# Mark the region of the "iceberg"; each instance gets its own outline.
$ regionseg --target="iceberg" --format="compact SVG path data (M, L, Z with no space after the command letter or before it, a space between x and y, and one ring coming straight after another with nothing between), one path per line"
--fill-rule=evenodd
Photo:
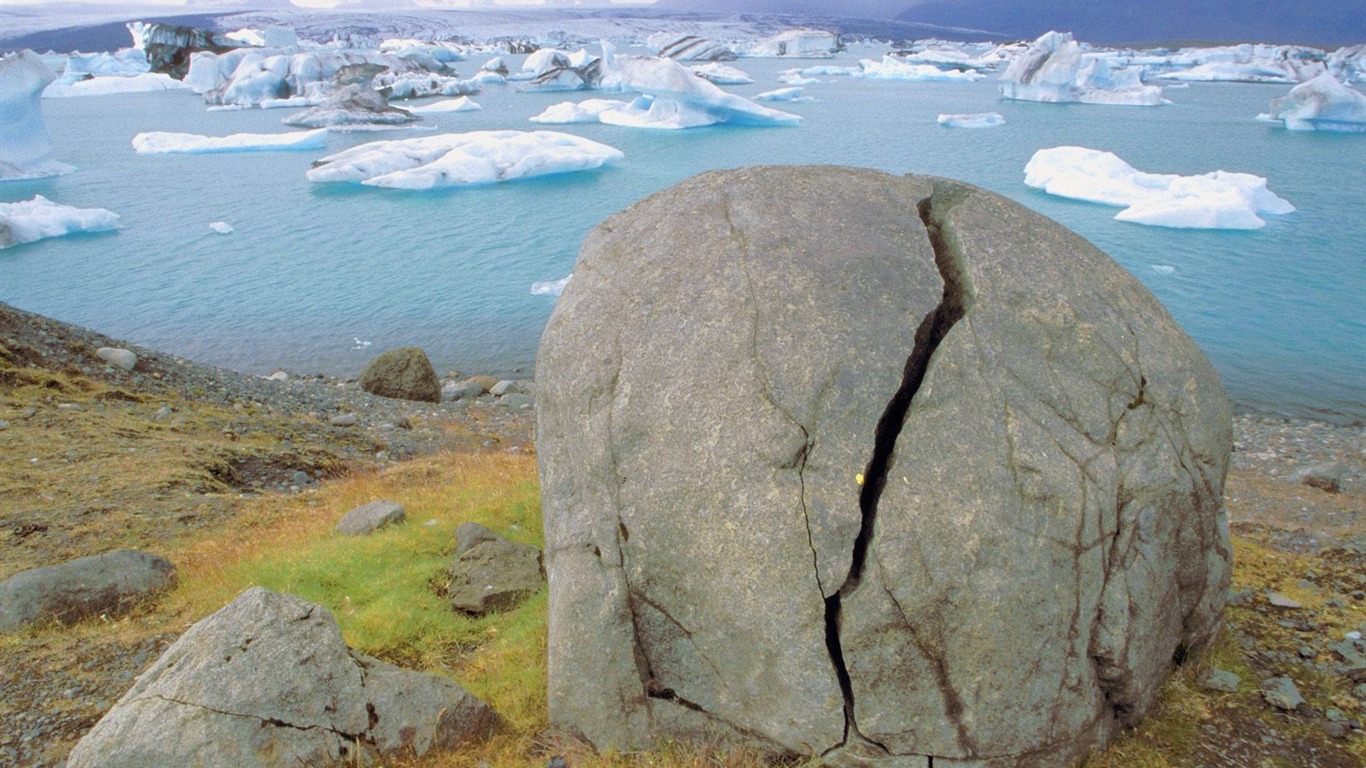
M387 98L373 87L373 79L384 69L380 64L359 64L341 67L334 76L334 88L332 93L323 103L282 120L287 125L309 128L343 127L348 128L361 128L377 126L402 126L422 119L406 110L390 106Z
M804 87L796 86L769 91L758 94L754 97L754 101L762 101L775 102L780 101L793 102L810 101L814 100L812 97L804 95Z
M150 65L143 50L139 48L129 48L110 53L96 53L88 54L77 52L69 54L63 70L63 78L70 81L82 76L128 76L142 74L150 71Z
M460 96L459 98L442 100L419 106L408 107L408 111L417 114L427 114L474 111L482 110L482 106L465 96Z
M777 79L779 83L792 86L803 86L815 84L821 82L818 78L810 76L800 69L791 69L780 72Z
M839 36L829 31L805 29L783 31L753 45L742 51L742 56L755 57L823 58L833 57L835 53L843 49L843 45Z
M959 128L983 128L1000 126L1005 123L1004 117L998 113L975 113L973 114L940 114L937 118L938 124L948 127Z
M42 115L41 93L56 77L35 53L25 50L0 58L0 181L42 178L68 173L74 170L72 166L50 159L51 145Z
M536 122L588 122L594 119L604 124L655 129L681 129L725 123L740 125L797 125L802 120L799 116L765 107L745 98L727 92L672 59L656 57L617 54L612 44L603 42L603 57L590 61L585 67L594 71L593 88L606 91L636 92L642 94L628 103L606 104L599 100L589 100L578 105L557 104L532 119Z
M1269 119L1281 121L1286 129L1304 131L1366 132L1366 96L1340 82L1328 71L1315 78L1296 86L1286 95L1272 100Z
M974 81L983 79L985 75L973 69L944 69L932 64L906 62L886 54L880 62L865 59L860 62L860 70L852 74L856 78L913 81Z
M132 140L132 146L139 154L195 154L315 149L324 148L327 129L323 128L308 131L279 134L256 134L242 133L219 137L213 137L184 133L162 132L146 132L135 135Z
M1001 94L1007 99L1042 102L1148 106L1165 105L1160 86L1143 85L1139 69L1125 67L1117 69L1105 58L1085 55L1070 33L1048 32L1033 42L1027 50L1013 59L1002 75Z
M38 194L32 200L9 203L0 203L0 249L51 237L56 237L79 232L97 232L117 229L119 216L107 210L98 208L84 209L55 203Z
M700 61L715 62L736 60L737 55L728 45L694 35L685 35L681 37L674 33L660 32L649 36L646 41L647 46L655 51L658 56L683 61Z
M1328 65L1323 51L1301 46L1253 44L1206 48L1183 49L1164 58L1143 61L1148 70L1163 80L1194 82L1240 82L1292 84L1309 80L1323 72Z
M209 224L209 229L218 234L230 234L234 231L234 227L223 221L214 221Z
M1270 191L1265 178L1250 174L1219 171L1197 176L1146 173L1138 171L1113 153L1076 146L1064 146L1036 151L1025 169L1025 184L1053 195L1126 208L1114 217L1121 221L1175 228L1260 230L1267 223L1258 214L1285 214L1295 211L1294 206Z
M149 72L130 76L99 76L69 81L64 78L56 81L46 88L42 94L44 98L60 98L183 90L190 90L190 86L165 74Z
M740 69L722 64L716 63L691 66L689 71L717 85L741 85L752 84L754 81L752 77Z
M1366 44L1342 47L1330 54L1326 61L1326 66L1331 73L1341 81L1345 83L1360 82L1366 82Z
M347 182L387 188L422 190L508 181L536 176L594 169L620 160L625 155L615 148L572 135L550 131L527 132L504 130L448 134L401 140L371 142L322 158L306 174L309 181L319 183Z
M541 113L530 118L531 122L547 124L599 123L599 116L603 111L624 109L629 106L628 102L619 100L599 99L588 99L581 102L564 102L550 106Z
M289 101L296 103L301 100L311 105L319 105L337 89L336 76L345 66L376 65L373 88L387 89L387 96L397 99L443 95L450 96L466 95L479 92L478 82L453 78L446 64L428 55L407 56L355 49L302 51L296 48L238 49L222 53L198 52L191 56L185 82L211 106L264 107Z

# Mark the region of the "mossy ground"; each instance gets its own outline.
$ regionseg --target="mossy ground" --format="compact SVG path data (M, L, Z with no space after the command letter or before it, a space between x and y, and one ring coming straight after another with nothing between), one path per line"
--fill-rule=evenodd
M253 584L299 595L331 609L353 647L396 664L450 676L495 707L507 723L492 739L457 752L391 763L404 768L545 766L551 756L565 756L573 766L689 768L762 765L762 756L710 746L668 745L647 753L601 755L549 728L545 700L546 601L544 592L511 611L476 621L447 609L438 593L459 523L473 520L521 542L542 545L534 456L489 452L427 455L377 471L345 467L316 424L180 398L130 392L69 374L7 365L0 362L0 447L0 574L120 546L138 546L166 556L179 566L180 583L173 592L123 618L91 620L72 627L42 627L0 639L0 668L40 676L84 694L50 697L42 705L87 728L176 635ZM1359 722L1366 715L1349 679L1322 671L1332 658L1326 642L1366 624L1366 601L1333 597L1365 589L1366 557L1343 550L1299 555L1278 550L1266 528L1248 528L1235 535L1235 590L1247 590L1251 599L1228 610L1224 629L1212 647L1175 672L1146 721L1085 763L1086 768L1224 766L1366 766L1366 740L1359 731L1333 735L1322 713L1335 707ZM243 494L234 467L312 465L329 479L298 494ZM404 504L408 520L367 537L342 537L333 528L345 511L381 497ZM1311 706L1304 712L1284 713L1267 706L1257 689L1261 679L1280 674L1294 678ZM1240 504L1281 503L1254 478L1233 476L1229 485L1230 512L1237 519ZM1243 679L1235 693L1209 691L1200 682L1212 666L1233 672ZM1266 603L1265 593L1276 591L1304 604L1293 616ZM55 733L47 753L59 758L81 733ZM20 715L33 699L0 702L0 720ZM1303 664L1285 660L1308 646L1319 655Z

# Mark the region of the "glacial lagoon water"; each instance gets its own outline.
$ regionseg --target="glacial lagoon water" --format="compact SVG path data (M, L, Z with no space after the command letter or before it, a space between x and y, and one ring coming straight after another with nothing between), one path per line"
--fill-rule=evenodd
M380 350L408 344L424 347L438 369L530 375L538 339L555 298L531 293L532 284L570 275L582 238L594 225L634 201L703 170L758 164L843 164L954 177L1000 192L1069 226L1105 250L1151 289L1212 359L1237 406L1258 411L1349 421L1366 420L1366 136L1293 133L1253 120L1286 86L1202 83L1166 92L1174 104L1158 108L1041 104L1001 101L995 83L912 83L823 76L805 91L814 101L770 105L804 116L800 127L652 131L602 125L537 126L527 119L552 104L591 94L522 94L515 84L487 87L475 98L482 111L426 116L438 131L550 128L580 135L622 149L626 159L607 169L490 186L423 193L308 183L303 174L323 151L188 155L137 155L130 139L143 131L176 131L206 135L279 132L288 110L205 111L201 98L187 91L43 100L55 158L79 168L63 178L0 185L0 202L41 195L66 205L109 208L123 217L118 233L59 237L0 252L0 301L168 352L240 370L353 375ZM1171 230L1113 221L1117 209L1056 198L1023 186L1023 168L1036 149L1071 144L1112 151L1141 171L1196 174L1220 169L1258 174L1299 209L1254 232ZM744 59L735 63L757 82L726 89L748 97L778 87L779 70L818 63L853 65L864 50L827 62ZM999 112L1006 125L976 130L941 127L938 113ZM372 140L416 135L407 132L330 134L327 153ZM209 229L219 220L232 226L230 235Z

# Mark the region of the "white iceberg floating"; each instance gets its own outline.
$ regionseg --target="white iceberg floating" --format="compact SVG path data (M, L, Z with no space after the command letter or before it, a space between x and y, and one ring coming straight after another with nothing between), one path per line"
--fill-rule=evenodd
M545 295L560 296L563 292L572 278L572 272L571 274L558 280L537 282L532 284L530 289L531 295Z
M754 83L753 78L745 72L737 68L719 63L713 62L708 64L691 66L690 70L695 74L717 85L744 85Z
M1070 33L1049 32L1040 37L1012 61L1002 76L1001 94L1008 99L1042 102L1145 106L1156 106L1168 103L1162 96L1161 87L1142 84L1140 70L1132 67L1116 68L1107 58L1085 55Z
M111 53L86 53L74 52L68 55L67 60L62 72L65 79L70 81L82 76L130 76L150 72L150 65L142 48L127 48Z
M937 118L938 124L948 127L963 128L983 128L1000 126L1005 123L1004 117L998 113L953 114L940 114Z
M169 91L190 90L190 86L165 74L148 72L129 76L99 76L71 81L60 79L48 86L43 93L43 98L61 98Z
M216 233L225 235L233 232L234 228L226 222L220 221L216 221L209 224L209 228Z
M866 59L860 61L860 70L853 73L855 78L913 81L976 81L986 77L982 73L972 69L943 69L932 64L903 61L890 55L885 55L880 62Z
M481 110L482 106L465 96L459 98L442 100L428 104L418 106L408 107L408 111L417 114L431 114L476 111Z
M1143 61L1148 70L1164 80L1207 82L1297 83L1311 79L1326 69L1324 52L1313 48L1290 45L1242 44L1234 46L1183 49L1167 56L1147 55Z
M218 137L212 137L185 133L163 132L146 132L135 135L132 140L132 146L138 153L147 154L181 153L190 154L317 149L324 147L328 129L316 129L307 131L278 134L259 134L241 133Z
M804 95L804 87L796 86L765 92L755 95L754 101L777 102L797 102L810 101L814 100L812 97Z
M1366 96L1340 82L1331 74L1325 72L1316 78L1295 87L1285 96L1272 100L1269 119L1281 121L1286 129L1308 131L1366 132Z
M85 209L54 203L40 195L35 195L32 200L9 203L0 203L0 249L51 237L56 237L79 232L96 232L117 229L119 216L105 209Z
M839 36L831 32L821 30L797 29L784 31L753 45L741 52L741 56L756 57L819 58L830 58L843 47Z
M1295 207L1270 191L1265 178L1250 174L1219 171L1197 176L1146 173L1138 171L1112 153L1082 147L1064 146L1036 151L1025 169L1025 184L1053 195L1126 208L1114 217L1120 221L1175 228L1226 229L1259 229L1267 223L1257 214L1283 214L1293 212Z
M627 101L603 99L588 99L580 102L562 102L549 107L541 113L530 118L531 122L547 124L597 123L603 111L624 109L630 105Z
M802 117L759 105L753 101L727 92L673 60L665 58L616 54L611 44L604 42L602 58L583 67L581 71L595 70L597 74L591 85L598 90L636 92L642 95L627 103L589 100L577 105L561 104L553 106L532 119L536 122L587 122L593 119L605 124L654 129L681 129L725 123L729 124L770 126L799 124Z
M431 189L508 181L535 176L593 169L615 162L625 156L619 150L584 138L552 131L527 132L504 130L448 134L401 140L371 142L322 158L306 175L311 182L348 182L388 188L411 189Z
M0 58L0 181L42 178L68 173L74 170L73 166L50 159L51 145L42 115L41 93L56 77L35 53L26 50Z

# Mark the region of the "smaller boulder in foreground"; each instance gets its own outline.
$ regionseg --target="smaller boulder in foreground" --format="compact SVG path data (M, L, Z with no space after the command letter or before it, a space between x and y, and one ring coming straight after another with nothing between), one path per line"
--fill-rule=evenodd
M117 615L126 612L140 601L174 586L176 579L174 566L164 558L140 551L121 550L28 570L14 575L0 583L0 632L14 632L39 621L54 620L67 623L102 614Z
M142 768L146 766L197 766L201 768L261 768L372 763L377 759L417 756L486 736L498 722L492 709L448 678L404 670L348 649L330 611L299 598L253 587L224 608L189 628L73 749L67 764L71 768Z
M541 551L535 547L510 541L479 524L466 522L458 528L456 556L449 568L450 583L446 594L455 610L476 615L512 609L523 600L538 592L545 580Z
M377 500L351 510L338 522L337 529L342 534L351 536L368 534L388 524L400 522L405 519L405 511L401 504L387 500Z
M416 347L404 347L385 352L370 362L361 373L359 383L366 392L386 397L425 402L441 402L441 383L425 352Z

